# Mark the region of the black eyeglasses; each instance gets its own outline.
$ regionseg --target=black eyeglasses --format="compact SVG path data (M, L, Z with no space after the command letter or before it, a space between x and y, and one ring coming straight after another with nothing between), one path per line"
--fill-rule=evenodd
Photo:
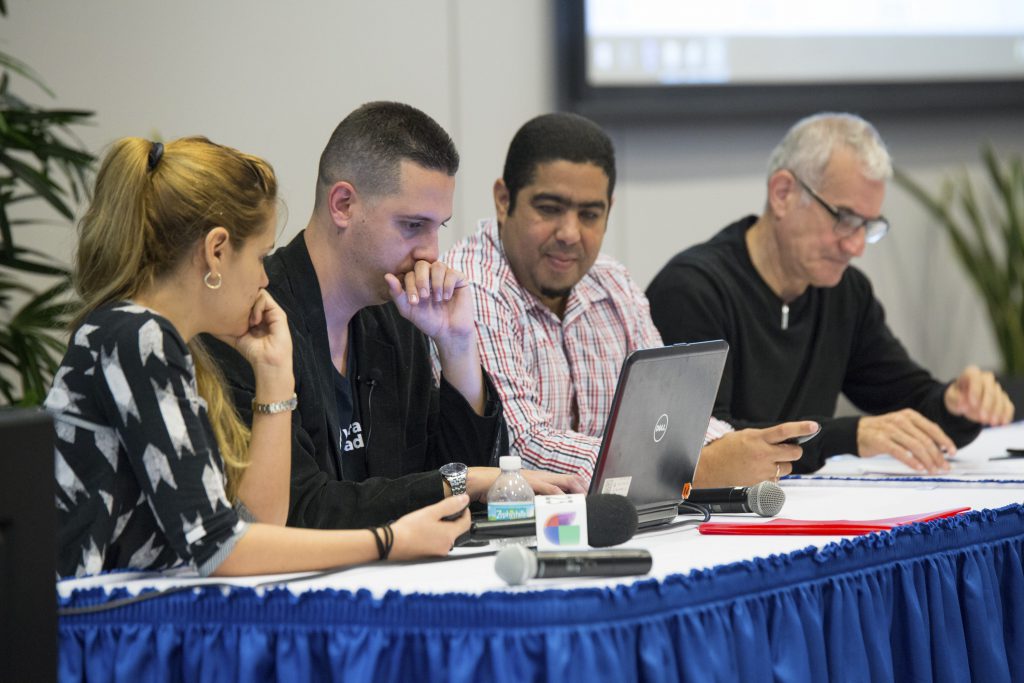
M863 226L865 230L865 239L868 244L875 244L885 237L891 227L888 220L883 216L871 219L862 216L846 208L836 208L822 198L794 173L793 176L805 191L825 209L835 219L834 230L840 237L844 238L854 235Z

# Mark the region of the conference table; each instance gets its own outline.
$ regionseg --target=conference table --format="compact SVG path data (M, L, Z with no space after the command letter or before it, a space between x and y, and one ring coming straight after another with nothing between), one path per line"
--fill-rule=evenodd
M377 563L335 572L223 580L201 579L184 571L159 574L120 572L60 582L59 671L61 680L142 681L303 681L307 680L510 681L735 681L758 680L801 681L1024 681L1024 458L1004 458L1005 447L1024 445L1024 423L987 431L957 458L950 472L932 477L915 475L889 458L837 458L816 475L784 478L787 500L779 517L802 520L868 520L970 507L963 514L862 535L704 535L693 523L639 534L623 547L647 548L654 558L651 573L640 577L533 580L522 586L507 586L495 573L493 548L458 548L444 560L414 563ZM769 522L749 515L715 515L715 520Z

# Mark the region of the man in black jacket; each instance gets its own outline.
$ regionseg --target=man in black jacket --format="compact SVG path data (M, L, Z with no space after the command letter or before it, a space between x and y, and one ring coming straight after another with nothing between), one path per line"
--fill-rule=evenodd
M453 486L436 471L448 462L469 464L467 487L472 499L484 494L497 472L491 468L507 444L500 400L479 362L472 298L463 275L438 262L438 231L450 218L459 156L448 134L427 115L408 105L377 101L361 106L337 126L321 156L314 209L306 230L265 260L270 293L287 313L293 338L298 405L293 417L292 480L289 525L320 528L374 525L440 499ZM215 356L227 375L243 420L250 417L253 383L248 365L225 345L212 342ZM563 476L528 473L528 478L540 493L570 488ZM440 376L435 378L431 360L432 342L439 362Z
M665 266L647 289L653 320L667 343L723 338L730 343L730 352L713 415L734 425L761 425L792 419L815 419L822 424L822 434L807 444L795 471L817 470L829 455L852 453L867 456L889 453L915 469L933 472L948 469L944 457L974 439L982 425L1005 425L1013 416L1013 406L992 375L969 366L954 382L943 385L913 361L885 323L884 313L865 275L848 263L887 234L889 226L881 211L886 182L892 174L890 157L875 128L861 118L845 114L820 114L797 122L777 147L769 164L768 197L763 215L746 217L719 232L712 240L680 253ZM833 418L840 391L870 416Z

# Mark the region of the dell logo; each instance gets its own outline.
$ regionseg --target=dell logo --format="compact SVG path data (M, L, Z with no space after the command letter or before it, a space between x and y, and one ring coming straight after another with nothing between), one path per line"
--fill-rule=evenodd
M657 443L663 439L668 429L668 418L667 414L662 414L657 421L654 427L653 436L654 442Z

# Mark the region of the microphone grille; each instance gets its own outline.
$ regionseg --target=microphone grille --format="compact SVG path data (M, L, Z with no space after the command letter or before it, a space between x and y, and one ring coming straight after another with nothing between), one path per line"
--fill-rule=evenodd
M537 566L536 555L525 547L521 545L512 545L504 548L496 555L495 568L497 575L510 585L521 585L525 583L536 574Z
M767 517L775 516L781 511L786 499L784 490L772 481L764 481L751 487L748 492L748 504L751 510L760 516Z
M588 540L591 547L607 547L621 544L631 539L636 533L638 526L638 517L635 505L626 497L614 494L593 494L586 497Z

